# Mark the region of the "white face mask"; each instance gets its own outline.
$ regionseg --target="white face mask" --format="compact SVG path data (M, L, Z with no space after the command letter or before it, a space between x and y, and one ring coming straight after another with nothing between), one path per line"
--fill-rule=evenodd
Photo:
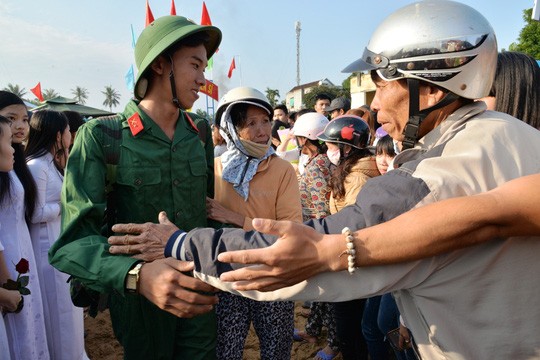
M300 175L304 175L303 174L305 170L305 166L309 160L309 155L304 154L300 154L299 159L298 166L298 170Z
M340 151L341 150L337 149L333 151L327 149L327 153L326 153L331 163L337 166L338 164L339 166L340 158Z

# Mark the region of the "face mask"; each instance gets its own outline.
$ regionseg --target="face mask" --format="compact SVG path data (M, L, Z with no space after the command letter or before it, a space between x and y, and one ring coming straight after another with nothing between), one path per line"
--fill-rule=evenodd
M326 153L331 163L337 166L338 164L339 166L340 158L340 151L341 150L337 149L333 151L327 149L327 153Z
M271 139L268 140L267 144L261 144L257 143L247 140L240 139L240 141L247 152L249 156L251 156L258 159L262 158L267 152L269 148L271 143Z
M303 175L305 168L306 163L309 161L309 156L305 154L300 154L299 159L298 166L298 170L300 175Z

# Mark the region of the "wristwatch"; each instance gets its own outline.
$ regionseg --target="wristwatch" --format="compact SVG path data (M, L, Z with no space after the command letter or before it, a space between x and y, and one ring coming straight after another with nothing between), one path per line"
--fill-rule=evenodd
M127 292L132 293L138 293L139 285L139 273L144 263L145 262L139 262L128 272L125 283L125 288Z

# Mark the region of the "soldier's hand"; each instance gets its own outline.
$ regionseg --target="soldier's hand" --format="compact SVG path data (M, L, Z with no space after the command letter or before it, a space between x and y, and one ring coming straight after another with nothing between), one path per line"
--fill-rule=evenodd
M185 262L171 258L167 258L144 264L140 270L139 279L139 293L155 304L160 308L182 318L190 318L211 311L218 300L215 294L216 289L209 285L184 273L192 271L194 267L193 262Z

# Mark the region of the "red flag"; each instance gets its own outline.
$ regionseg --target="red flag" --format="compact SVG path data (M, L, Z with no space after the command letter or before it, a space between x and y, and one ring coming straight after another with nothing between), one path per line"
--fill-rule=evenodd
M30 89L33 94L42 102L44 101L43 94L42 96L41 85L39 81L38 83L34 88Z
M230 66L228 74L228 78L231 78L232 77L232 73L235 68L236 68L235 63L235 61L234 56Z
M170 15L176 15L176 10L174 0L171 1L171 6Z
M209 15L204 1L203 0L202 16L201 21L201 25L212 25L212 23Z
M204 93L212 98L217 101L219 100L218 93L218 86L212 82L207 79L206 80L206 84L200 87L200 92Z
M151 10L149 5L148 0L146 2L146 18L145 27L147 26L154 21L154 17Z

